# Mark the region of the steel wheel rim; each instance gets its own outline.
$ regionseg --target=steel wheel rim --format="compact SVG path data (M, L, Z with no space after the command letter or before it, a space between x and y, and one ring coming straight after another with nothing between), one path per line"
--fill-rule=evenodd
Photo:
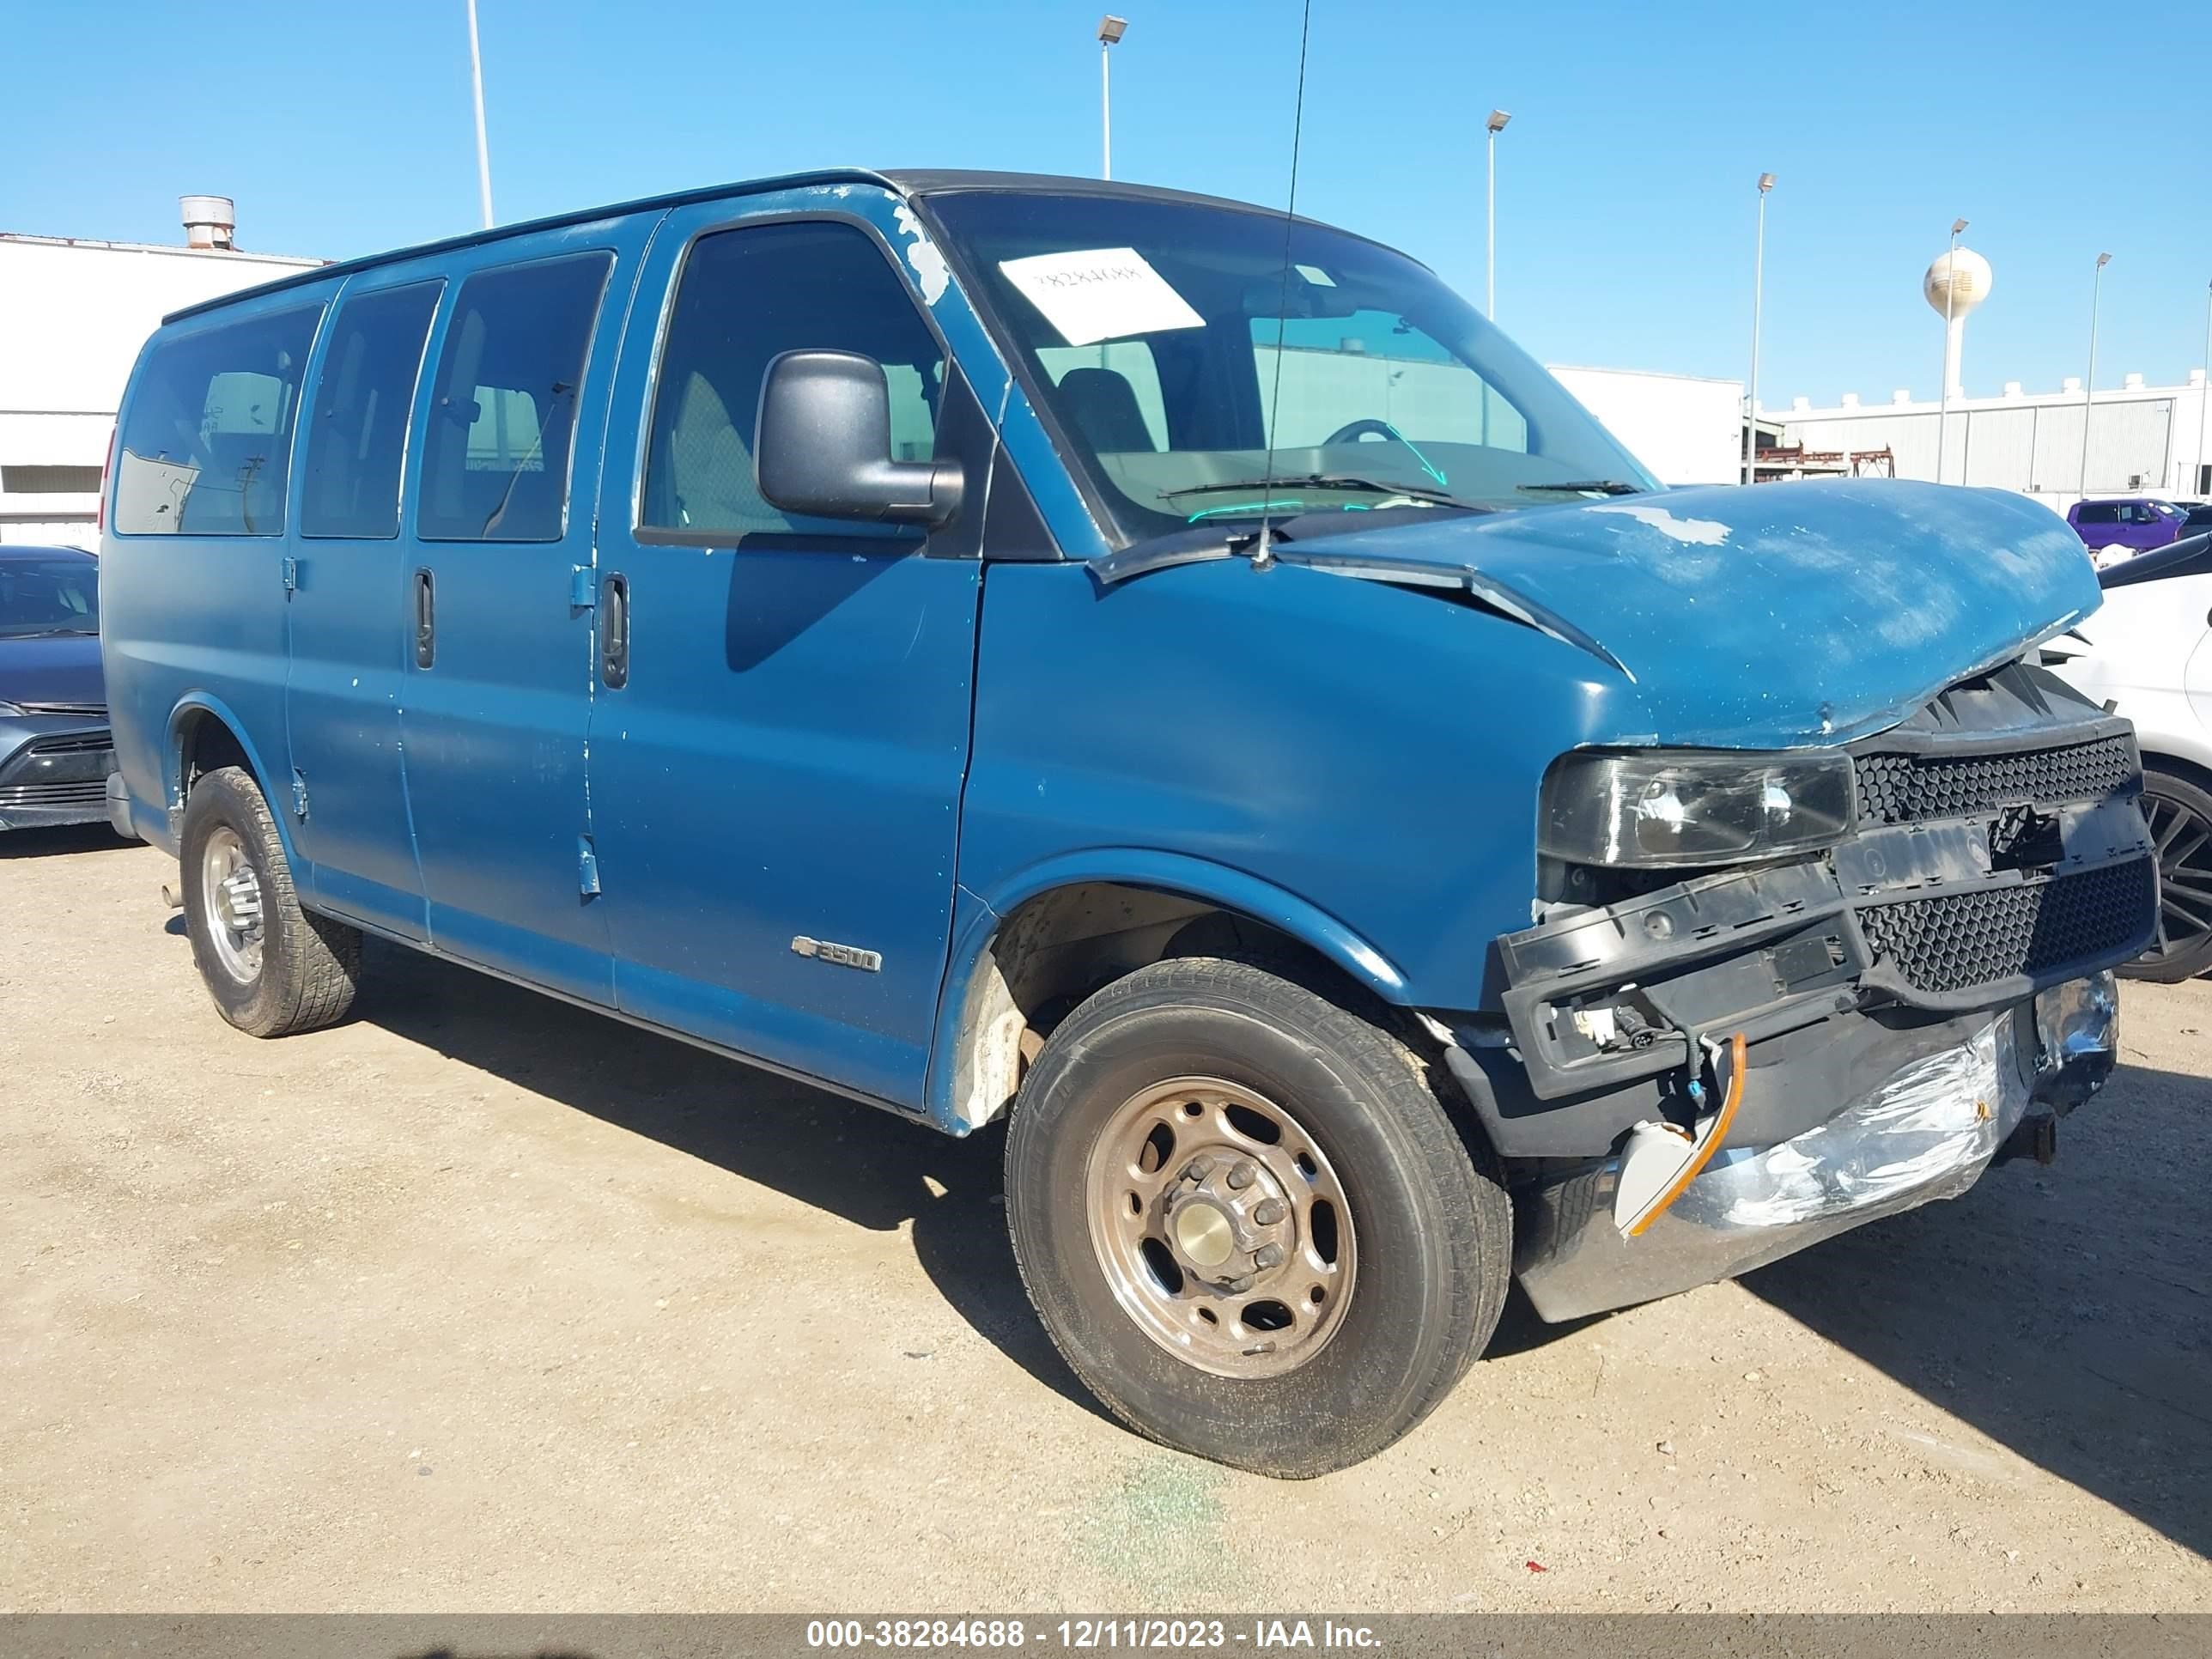
M2184 803L2169 797L2146 793L2140 799L2156 849L2160 882L2158 932L2152 945L2143 953L2146 960L2162 960L2200 948L2212 930L2212 825Z
M1090 1233L1096 1256L1117 1302L1150 1340L1185 1363L1214 1375L1245 1380L1280 1375L1308 1363L1340 1330L1352 1296L1357 1258L1352 1213L1328 1157L1292 1114L1252 1090L1218 1079L1184 1076L1147 1087L1116 1108L1094 1144L1085 1179Z
M262 965L264 921L259 878L238 834L220 824L211 831L204 847L201 870L201 891L208 934L216 959L228 977L245 986L257 980Z

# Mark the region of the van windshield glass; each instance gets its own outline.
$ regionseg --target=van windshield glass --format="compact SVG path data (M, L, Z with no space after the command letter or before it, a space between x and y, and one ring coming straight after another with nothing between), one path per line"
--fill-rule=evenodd
M1342 233L1301 223L1292 229L1287 277L1284 220L1262 213L1167 200L1017 191L960 191L931 198L929 206L956 246L1121 541L1134 541L1210 520L1391 506L1505 509L1657 487L1650 476L1541 368L1426 270L1405 256Z

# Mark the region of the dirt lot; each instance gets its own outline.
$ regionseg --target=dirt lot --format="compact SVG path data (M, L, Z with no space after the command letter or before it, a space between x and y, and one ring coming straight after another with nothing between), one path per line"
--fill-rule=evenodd
M2127 991L2126 1068L2102 1099L2066 1123L2059 1164L2002 1168L1965 1198L1874 1226L1735 1283L1572 1328L1545 1328L1516 1299L1492 1355L1407 1443L1347 1474L1290 1486L1226 1472L1134 1440L1087 1403L1032 1322L1004 1241L994 1135L963 1144L453 969L380 951L353 1024L276 1044L244 1038L215 1016L156 887L171 866L98 830L0 841L0 1607L24 1610L1031 1609L2212 1609L2212 1255L2205 1224L2212 1079L2212 984Z

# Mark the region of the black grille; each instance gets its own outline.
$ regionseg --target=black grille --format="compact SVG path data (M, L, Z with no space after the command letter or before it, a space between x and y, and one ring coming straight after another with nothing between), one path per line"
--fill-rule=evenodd
M112 747L112 737L105 731L37 739L28 745L27 753L39 756L99 753L106 751Z
M105 801L105 780L42 781L0 786L0 811L10 808L43 808L103 805Z
M2134 787L2138 767L2127 738L2113 736L2077 744L2027 750L1966 756L1894 752L1861 754L1855 757L1862 823L1890 824L1987 812L2007 805L2100 800L2124 793Z
M1877 959L1893 968L1915 989L1932 994L1960 991L2020 975L2038 975L2051 969L2123 952L2150 931L2155 899L2154 864L2147 858L2039 884L1944 896L1863 909L1859 919Z

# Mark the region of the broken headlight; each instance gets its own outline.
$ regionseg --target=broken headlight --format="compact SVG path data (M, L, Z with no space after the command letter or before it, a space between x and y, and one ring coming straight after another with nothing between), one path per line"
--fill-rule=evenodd
M1543 785L1539 842L1542 854L1576 864L1634 867L1693 866L1782 855L1831 844L1849 831L1852 813L1852 772L1848 757L1839 753L1751 753L1659 750L1631 751L1576 751L1553 763Z

